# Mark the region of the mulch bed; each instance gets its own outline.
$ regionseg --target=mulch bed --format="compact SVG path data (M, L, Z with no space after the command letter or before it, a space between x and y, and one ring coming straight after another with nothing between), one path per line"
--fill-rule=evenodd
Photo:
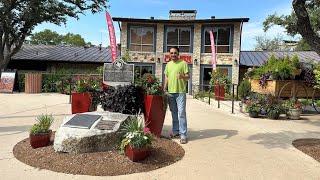
M49 146L35 149L30 146L29 140L28 138L21 141L14 147L13 152L14 156L19 160L24 163L37 168L70 174L92 175L97 176L112 176L129 174L150 171L164 167L174 163L182 159L185 153L182 147L177 143L169 139L161 138L154 141L151 149L151 153L145 160L138 162L133 162L124 155L117 151L101 152L78 154L60 153L56 153L53 148L52 141Z
M319 162L320 162L320 139L313 139L309 138L311 139L298 139L293 141L292 145L296 148L308 155L310 156Z

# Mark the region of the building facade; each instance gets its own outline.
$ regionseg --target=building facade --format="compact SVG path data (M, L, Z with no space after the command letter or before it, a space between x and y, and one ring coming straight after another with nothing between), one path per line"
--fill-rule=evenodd
M177 46L180 50L180 58L184 60L189 64L190 72L190 79L188 85L188 92L197 91L199 86L205 86L209 84L210 76L209 74L212 70L212 56L211 51L210 36L209 32L212 31L215 39L216 49L216 56L217 68L220 68L232 78L232 84L238 84L239 78L239 62L241 39L241 31L243 23L249 21L249 18L239 18L217 19L213 16L209 19L196 19L196 10L171 10L169 20L154 19L154 16L149 19L142 19L114 17L113 20L118 22L121 30L121 56L126 58L129 63L135 64L136 73L141 75L146 72L150 72L158 77L163 81L164 77L163 72L167 63L170 59L169 53L170 47Z

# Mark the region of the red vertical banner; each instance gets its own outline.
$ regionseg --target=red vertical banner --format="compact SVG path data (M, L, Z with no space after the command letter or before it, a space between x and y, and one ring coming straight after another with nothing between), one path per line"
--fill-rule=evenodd
M216 70L216 50L215 46L214 37L212 31L210 31L210 39L211 43L212 57L212 69L215 70Z
M110 45L111 50L112 54L112 63L113 63L117 56L116 38L114 29L113 22L108 12L106 12L106 17L108 28L109 33Z

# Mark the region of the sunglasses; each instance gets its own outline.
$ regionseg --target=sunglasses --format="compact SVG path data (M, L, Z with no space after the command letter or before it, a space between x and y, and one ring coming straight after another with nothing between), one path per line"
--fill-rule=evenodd
M170 54L178 54L178 52L170 52Z

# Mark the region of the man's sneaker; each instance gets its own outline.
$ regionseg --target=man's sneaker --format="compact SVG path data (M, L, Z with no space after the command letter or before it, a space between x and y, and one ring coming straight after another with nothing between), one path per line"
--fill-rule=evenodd
M179 134L171 134L170 133L169 138L174 139L176 139L180 138Z
M181 138L180 141L181 144L187 144L188 142L187 138Z

